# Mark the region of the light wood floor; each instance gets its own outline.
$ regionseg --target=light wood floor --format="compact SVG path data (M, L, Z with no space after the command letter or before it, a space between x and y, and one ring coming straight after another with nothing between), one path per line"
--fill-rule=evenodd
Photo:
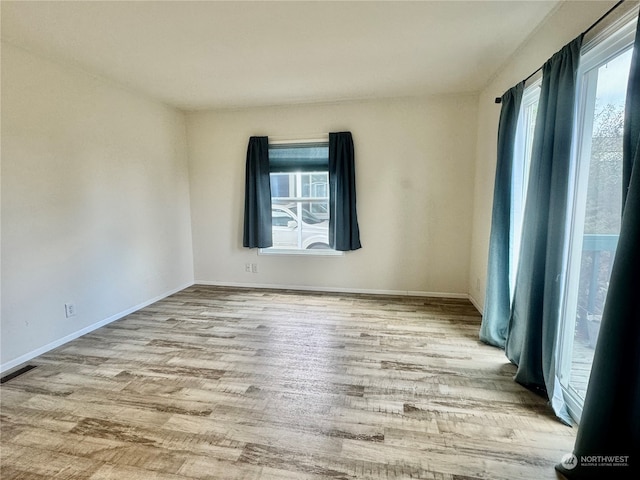
M1 480L24 479L167 479L258 479L262 480L379 479L556 479L554 466L573 446L576 430L557 421L543 399L512 381L515 370L502 351L478 342L480 315L470 303L462 300L384 297L193 286L31 361L36 368L1 385Z

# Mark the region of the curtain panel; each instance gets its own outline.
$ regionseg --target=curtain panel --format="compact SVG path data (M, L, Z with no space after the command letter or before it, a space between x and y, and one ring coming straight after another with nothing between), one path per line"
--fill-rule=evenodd
M505 92L501 99L501 108L498 131L497 148L497 160L495 177L487 277L487 285L485 297L485 305L479 336L484 343L504 348L511 309L510 274L511 245L512 187L512 171L516 133L520 108L524 90L524 81Z
M246 159L244 220L243 246L249 248L267 248L272 246L272 223L270 179L268 137L254 137L249 138Z
M556 469L570 479L640 479L640 297L637 292L640 281L640 21L637 27L626 100L623 142L623 161L625 168L623 175L623 211L621 228L595 352L582 415L575 442L573 463L563 463L556 465ZM610 466L597 458L606 456L617 458L617 465ZM586 464L583 459L596 464Z
M330 212L329 227L329 243L331 248L341 251L349 251L361 248L360 238L356 207L356 196L355 173L354 148L351 132L338 132L329 134L329 207Z
M556 354L563 269L568 190L570 174L570 159L577 71L583 35L579 35L543 65L543 77L533 142L530 175L525 203L520 256L504 353L518 367L514 380L530 389L546 393L557 416L566 423L571 423L555 373Z

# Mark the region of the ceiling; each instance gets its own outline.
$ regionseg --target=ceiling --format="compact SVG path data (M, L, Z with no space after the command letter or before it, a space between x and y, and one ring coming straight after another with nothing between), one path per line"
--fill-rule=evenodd
M30 51L109 79L183 110L340 101L381 97L478 92L560 2L540 0L530 1L289 1L48 1L42 2L1 0L2 40Z

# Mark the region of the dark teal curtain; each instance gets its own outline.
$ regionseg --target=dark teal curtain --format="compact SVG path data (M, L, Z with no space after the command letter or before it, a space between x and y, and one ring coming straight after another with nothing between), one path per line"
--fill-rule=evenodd
M510 278L512 195L512 171L515 141L518 119L524 88L524 81L507 91L501 98L501 109L498 129L497 148L497 160L495 177L487 277L487 285L485 297L485 307L479 334L481 341L504 349L511 308Z
M244 226L243 239L243 246L250 248L266 248L272 246L272 233L271 224L272 220L269 160L268 137L250 137L248 145L246 159L245 186Z
M555 373L557 336L562 283L568 191L570 175L570 159L575 96L576 73L580 56L582 35L567 45L544 64L541 91L534 135L530 173L524 212L520 256L505 349L506 355L518 368L514 380L530 389L546 394L556 415L567 424L571 423Z
M355 165L353 140L350 132L329 133L329 184L330 194L329 207L330 211L329 230L329 239L330 247L336 250L343 251L355 250L361 248L360 238L356 207Z
M555 467L569 479L640 479L640 195L640 22L637 27L626 101L623 152L623 161L629 173L624 175L623 192L624 203L620 235L616 252L582 415L574 448L574 464L560 464ZM602 465L607 457L616 457L615 466Z
M627 93L625 108L625 114L623 138L623 206L626 205L626 199L630 185L631 175L635 159L635 155L637 147L637 142L640 137L640 73L638 64L640 61L638 57L640 54L638 27L636 33Z

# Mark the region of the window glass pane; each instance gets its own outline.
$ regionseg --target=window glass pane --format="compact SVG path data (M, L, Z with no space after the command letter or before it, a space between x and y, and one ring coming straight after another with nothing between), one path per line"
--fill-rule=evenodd
M328 198L324 196L317 196L313 193L322 193L328 191L328 173L316 173L310 174L297 173L281 174L271 174L272 192L272 230L274 244L272 248L277 249L328 249ZM277 197L273 194L275 184L287 186L278 190L285 196Z
M586 72L583 78L585 96L583 100L582 145L577 165L575 206L572 229L572 244L567 282L567 307L565 311L565 322L574 329L570 341L564 345L571 351L569 373L560 376L562 383L581 405L584 400L608 287L612 264L620 228L622 188L622 143L625 97L632 50L628 49Z
M533 140L540 94L540 80L525 88L524 92L517 126L512 173L512 187L511 230L510 237L512 241L510 248L510 272L511 294L513 294L519 256L524 209L531 159Z
M303 250L329 249L328 232L329 215L328 202L328 145L315 143L307 145L283 145L274 147L269 150L271 171L270 175L272 198L272 223L273 245L269 250Z

